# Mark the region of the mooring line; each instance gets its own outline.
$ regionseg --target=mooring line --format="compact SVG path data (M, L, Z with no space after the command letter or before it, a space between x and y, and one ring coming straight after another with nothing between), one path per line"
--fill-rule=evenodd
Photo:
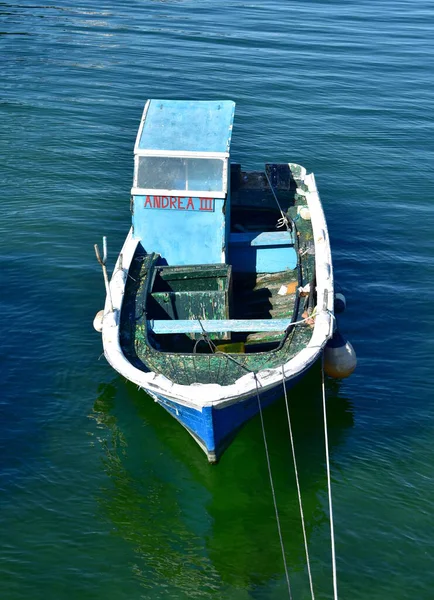
M292 600L292 595L287 564L283 539L280 522L274 485L272 474L267 441L263 417L257 378L256 373L254 373L256 387L256 391L258 404L261 423L264 444L269 477L273 500L281 549L287 584L289 598Z
M265 176L266 178L274 198L279 210L281 214L281 218L278 220L277 227L279 228L285 226L289 235L292 231L292 225L289 224L289 219L288 215L284 213L278 199L269 177L266 168L265 171Z
M315 600L313 585L310 562L308 548L307 536L306 532L304 515L298 472L296 459L294 442L288 402L287 392L285 384L284 368L283 363L281 367L282 371L282 382L284 393L289 430L292 453L295 475L298 497L300 513L304 542L309 581L312 600Z
M328 491L329 511L331 542L332 567L333 579L334 600L338 600L337 577L335 547L334 528L332 502L331 481L330 466L329 451L328 434L327 419L326 402L325 387L324 364L324 352L322 358L322 367L321 371L322 375L322 385L323 407L324 422L325 442L326 465L327 473Z

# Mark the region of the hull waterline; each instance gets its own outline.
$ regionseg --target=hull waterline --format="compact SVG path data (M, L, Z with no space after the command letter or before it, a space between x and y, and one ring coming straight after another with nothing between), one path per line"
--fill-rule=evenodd
M175 400L148 390L145 391L186 429L204 452L209 462L213 464L217 463L223 453L239 431L247 422L259 413L259 401L262 409L266 408L283 396L283 386L281 382L267 390L256 390L245 398L235 401L220 408L212 406L206 406L199 410L185 405ZM300 381L307 371L305 371L285 381L285 389L289 390Z

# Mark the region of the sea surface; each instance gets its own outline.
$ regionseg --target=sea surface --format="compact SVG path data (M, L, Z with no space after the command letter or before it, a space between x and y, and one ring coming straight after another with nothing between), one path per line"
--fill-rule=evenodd
M348 600L431 600L434 595L434 8L430 0L239 0L21 1L0 3L0 300L1 410L0 433L0 597L5 600L86 600L185 599L278 600L288 596L258 418L249 422L217 466L210 467L196 443L164 410L107 366L92 320L104 302L104 284L92 247L107 235L111 268L128 230L134 141L146 98L233 99L237 104L231 156L248 168L260 168L264 162L299 162L315 173L330 229L336 280L349 302L339 327L356 349L359 362L354 376L341 382L326 381L339 597ZM333 598L320 376L317 369L289 394L315 593L317 600ZM284 404L280 402L264 413L293 599L310 598Z

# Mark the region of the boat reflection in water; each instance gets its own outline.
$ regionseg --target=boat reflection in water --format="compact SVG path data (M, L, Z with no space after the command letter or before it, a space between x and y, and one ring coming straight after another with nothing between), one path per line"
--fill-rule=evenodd
M115 526L117 534L132 544L137 558L134 572L144 587L150 589L163 586L160 597L170 597L173 593L205 597L229 597L236 590L247 590L254 597L267 587L284 585L284 574L259 417L247 424L217 467L208 465L191 437L154 403L142 401L142 393L117 379L113 384L103 386L95 403L93 416L100 430L97 435L104 445L104 467L112 483L112 489L101 491L99 502L104 515ZM330 551L322 410L319 380L321 376L319 369L315 369L290 393L291 414L313 575L330 585L329 556ZM263 411L288 565L293 589L308 590L303 542L284 400ZM350 401L338 397L339 383L329 381L328 388L329 441L331 456L345 440L345 431L354 424Z

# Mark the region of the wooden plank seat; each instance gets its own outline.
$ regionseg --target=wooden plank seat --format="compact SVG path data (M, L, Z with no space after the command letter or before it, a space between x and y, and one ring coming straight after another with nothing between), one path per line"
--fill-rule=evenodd
M296 268L297 262L297 257L294 246L294 240L293 233L283 229L283 231L278 231L231 233L229 236L229 259L235 272L275 273Z
M278 332L285 331L291 324L291 319L254 319L220 320L216 319L210 320L151 320L147 321L148 328L156 334L202 333L204 329L206 333L227 332Z
M229 243L235 245L255 246L260 247L280 246L293 245L294 243L293 233L286 230L286 229L281 231L275 231L257 232L257 231L237 233L239 232L230 233L229 238Z

